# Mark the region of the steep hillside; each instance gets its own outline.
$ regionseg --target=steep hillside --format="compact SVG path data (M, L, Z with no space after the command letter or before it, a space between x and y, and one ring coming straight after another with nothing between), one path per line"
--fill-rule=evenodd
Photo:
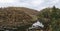
M16 28L22 26L23 26L27 27L24 25L31 25L32 22L35 22L31 20L33 19L32 16L29 15L36 15L36 14L38 11L31 9L20 7L9 7L7 8L0 8L0 29L3 28ZM22 29L24 27L20 28Z

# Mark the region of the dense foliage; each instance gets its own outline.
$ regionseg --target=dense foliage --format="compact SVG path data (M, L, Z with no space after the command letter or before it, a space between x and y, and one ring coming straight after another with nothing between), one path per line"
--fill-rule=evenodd
M60 31L60 9L55 7L54 5L52 8L46 8L40 11L38 15L37 15L39 20L45 24L45 29L48 29L47 27L51 26L49 29L52 28L50 29L53 31Z

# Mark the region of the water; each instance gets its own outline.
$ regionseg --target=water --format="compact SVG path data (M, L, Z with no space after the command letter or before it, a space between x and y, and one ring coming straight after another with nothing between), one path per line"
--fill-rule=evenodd
M29 29L35 28L38 27L42 27L43 28L44 27L43 23L42 23L38 21L34 23L33 23L32 27L29 27Z

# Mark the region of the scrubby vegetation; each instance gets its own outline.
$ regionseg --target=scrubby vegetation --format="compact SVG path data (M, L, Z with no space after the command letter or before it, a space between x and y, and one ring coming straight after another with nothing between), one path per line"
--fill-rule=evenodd
M25 31L26 29L32 25L32 23L34 23L38 17L38 21L39 19L41 23L42 22L44 25L44 29L42 30L47 31L60 31L60 9L55 7L54 5L52 8L47 8L43 9L40 11L39 12L35 10L27 8L21 7L10 7L4 8L0 8L0 28L7 28L12 29L13 28L17 28L17 30L21 31Z
M50 31L48 30L53 31L60 31L60 9L55 7L54 5L52 8L46 8L40 11L37 16L40 21L43 22L44 26L45 25L44 29L46 30L44 31Z
M33 21L32 22L32 18L33 20L32 15L36 15L36 14L38 11L32 9L20 7L8 7L6 8L0 8L0 28L1 28L5 29L3 28L10 29L17 28L18 29L19 27L19 31L20 30L24 29L23 30L27 28L29 26L30 26Z

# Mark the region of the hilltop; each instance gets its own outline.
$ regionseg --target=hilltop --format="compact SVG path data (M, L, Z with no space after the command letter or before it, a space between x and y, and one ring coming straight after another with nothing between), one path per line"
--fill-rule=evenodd
M39 12L36 10L24 7L5 7L7 8L3 8L1 9L12 10L18 10L23 11L28 14L31 15L35 15Z
M1 28L5 29L3 28L11 29L23 26L24 27L25 26L26 28L26 25L31 25L32 22L35 22L31 20L33 19L32 16L29 15L35 15L39 12L38 11L31 9L23 7L8 7L6 8L0 8L0 28ZM22 28L21 27L21 29L22 29Z

